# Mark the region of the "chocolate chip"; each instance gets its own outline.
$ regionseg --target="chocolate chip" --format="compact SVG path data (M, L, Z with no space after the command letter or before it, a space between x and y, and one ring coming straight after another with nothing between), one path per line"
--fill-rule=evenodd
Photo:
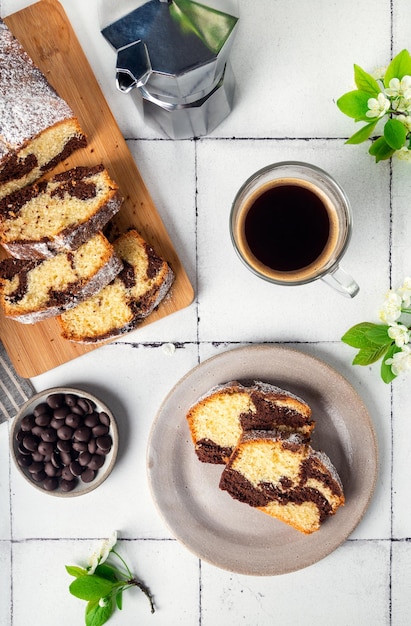
M84 451L79 454L78 461L82 467L87 466L90 462L92 458L92 454L91 453L87 451Z
M35 422L38 426L43 427L48 426L50 423L52 419L49 413L41 413L41 414L35 417Z
M88 442L91 438L92 432L90 428L86 426L77 429L74 433L74 439L78 441L84 442Z
M35 424L35 416L33 415L27 415L22 419L20 424L21 430L26 431L31 431Z
M35 436L29 434L24 437L22 444L23 443L25 449L31 452L37 450L39 443L39 439Z
M46 428L41 434L41 439L46 442L53 442L57 441L58 436L56 430L52 428Z
M88 464L88 467L93 470L97 470L100 469L103 465L105 460L104 457L96 454L91 457L91 458Z
M71 413L66 416L65 421L66 425L70 426L71 428L76 429L80 426L82 420L80 415L78 415L74 413Z
M71 473L75 476L80 476L84 470L84 467L80 465L81 464L77 461L74 461L70 463L70 469Z
M72 445L70 441L66 440L61 440L61 439L57 441L56 447L58 451L65 452L69 452L71 449Z
M76 487L77 481L76 479L75 481L73 476L73 480L68 480L62 479L60 482L60 487L63 492L67 492L71 491Z
M41 462L33 462L29 467L29 471L31 474L40 472L41 471L44 469L44 464Z
M63 426L62 426L57 430L57 434L60 439L66 441L72 438L73 433L73 429L66 425Z
M51 456L54 450L54 446L52 442L41 441L38 446L38 452L46 456Z
M62 420L66 418L69 413L70 415L71 410L68 406L63 406L56 409L53 414L55 419L60 420Z
M111 449L112 443L112 438L108 435L104 435L106 436L97 437L96 441L97 447L104 451L108 451Z
M97 413L96 412L92 412L92 413L85 416L84 420L84 424L89 427L92 428L99 424L99 417Z
M35 417L36 417L42 414L49 414L50 408L46 403L40 403L34 408L33 413Z
M77 399L79 398L73 394L65 394L65 396L64 400L66 405L70 407L71 407L77 404Z
M43 484L44 489L48 491L53 491L57 489L59 485L59 480L55 477L49 477L44 479Z
M96 472L89 468L87 468L81 475L81 480L86 483L89 483L93 481L96 475Z
M56 409L63 405L65 399L63 394L52 394L47 397L46 401L49 407L53 408L51 409Z
M32 460L31 455L26 455L20 454L17 456L17 460L18 464L22 467L26 467L27 468L32 462Z
M107 426L110 426L110 418L108 414L106 412L102 411L99 416L100 422Z
M101 437L107 435L108 435L109 431L108 427L102 424L98 424L92 428L92 432L95 437Z

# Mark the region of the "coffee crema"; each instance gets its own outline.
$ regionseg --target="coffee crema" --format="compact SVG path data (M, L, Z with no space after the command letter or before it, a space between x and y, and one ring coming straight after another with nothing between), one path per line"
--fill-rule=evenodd
M302 179L290 178L281 178L264 184L248 197L238 213L236 229L236 237L239 250L249 265L267 278L284 282L296 282L317 276L332 258L338 241L338 217L334 206L323 192L315 185Z

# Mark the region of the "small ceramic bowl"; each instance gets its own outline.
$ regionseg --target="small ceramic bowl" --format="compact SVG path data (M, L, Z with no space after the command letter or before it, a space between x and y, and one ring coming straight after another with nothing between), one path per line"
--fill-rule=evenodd
M111 411L100 399L81 389L66 387L49 388L36 394L23 405L13 421L10 436L11 452L18 471L32 485L44 493L61 497L70 497L83 495L97 488L110 474L114 466L118 450L118 431L115 419Z

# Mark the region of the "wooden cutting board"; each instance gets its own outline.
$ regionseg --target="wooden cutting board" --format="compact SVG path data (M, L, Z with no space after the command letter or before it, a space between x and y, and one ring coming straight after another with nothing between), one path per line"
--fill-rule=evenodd
M176 278L170 293L159 307L143 324L148 324L188 306L193 300L193 289L150 196L143 182L129 149L107 104L91 68L63 9L57 0L43 0L11 15L4 20L55 89L71 106L88 138L89 145L70 156L56 171L80 165L92 165L103 163L120 188L125 201L119 213L114 219L114 226L121 231L131 226L135 227L141 234L172 267ZM0 336L17 371L23 377L35 376L99 347L101 344L86 346L69 342L61 337L58 323L54 318L32 325L26 325L7 319L0 312Z

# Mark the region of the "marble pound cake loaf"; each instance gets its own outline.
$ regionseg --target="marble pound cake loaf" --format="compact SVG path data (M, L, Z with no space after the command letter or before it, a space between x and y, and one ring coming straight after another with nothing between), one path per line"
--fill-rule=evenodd
M133 330L157 307L167 294L174 280L174 275L168 264L156 254L152 247L147 244L137 231L131 229L117 238L112 244L118 256L122 261L124 268L113 281L97 294L73 309L63 314L59 319L63 337L71 341L82 343L100 342Z
M2 20L0 20L0 198L33 182L66 158L75 150L87 144L86 138L75 115L69 106L55 91Z
M32 323L58 315L63 311L73 307L83 300L93 295L113 280L123 267L112 246L101 232L97 234L73 252L62 252L51 258L40 260L28 260L8 258L0 262L0 303L6 316L22 323Z
M311 417L311 409L305 401L292 394L273 385L256 380L250 387L233 380L212 389L195 403L188 411L187 418L191 435L198 458L204 462L219 464L226 463L238 442L243 432L256 429L271 430L276 429L287 433L298 432L305 439L309 439L315 424Z
M342 484L336 470L325 453L316 451L296 434L287 437L278 433L263 431L251 431L244 434L223 471L220 482L220 489L227 491L233 498L249 505L288 524L303 533L310 534L318 530L323 522L337 511L345 502Z
M15 258L28 259L45 258L50 257L62 250L75 250L97 232L103 229L106 224L119 210L123 200L119 192L117 184L111 180L105 167L101 164L93 167L77 167L55 175L48 181L42 180L0 199L0 243Z

